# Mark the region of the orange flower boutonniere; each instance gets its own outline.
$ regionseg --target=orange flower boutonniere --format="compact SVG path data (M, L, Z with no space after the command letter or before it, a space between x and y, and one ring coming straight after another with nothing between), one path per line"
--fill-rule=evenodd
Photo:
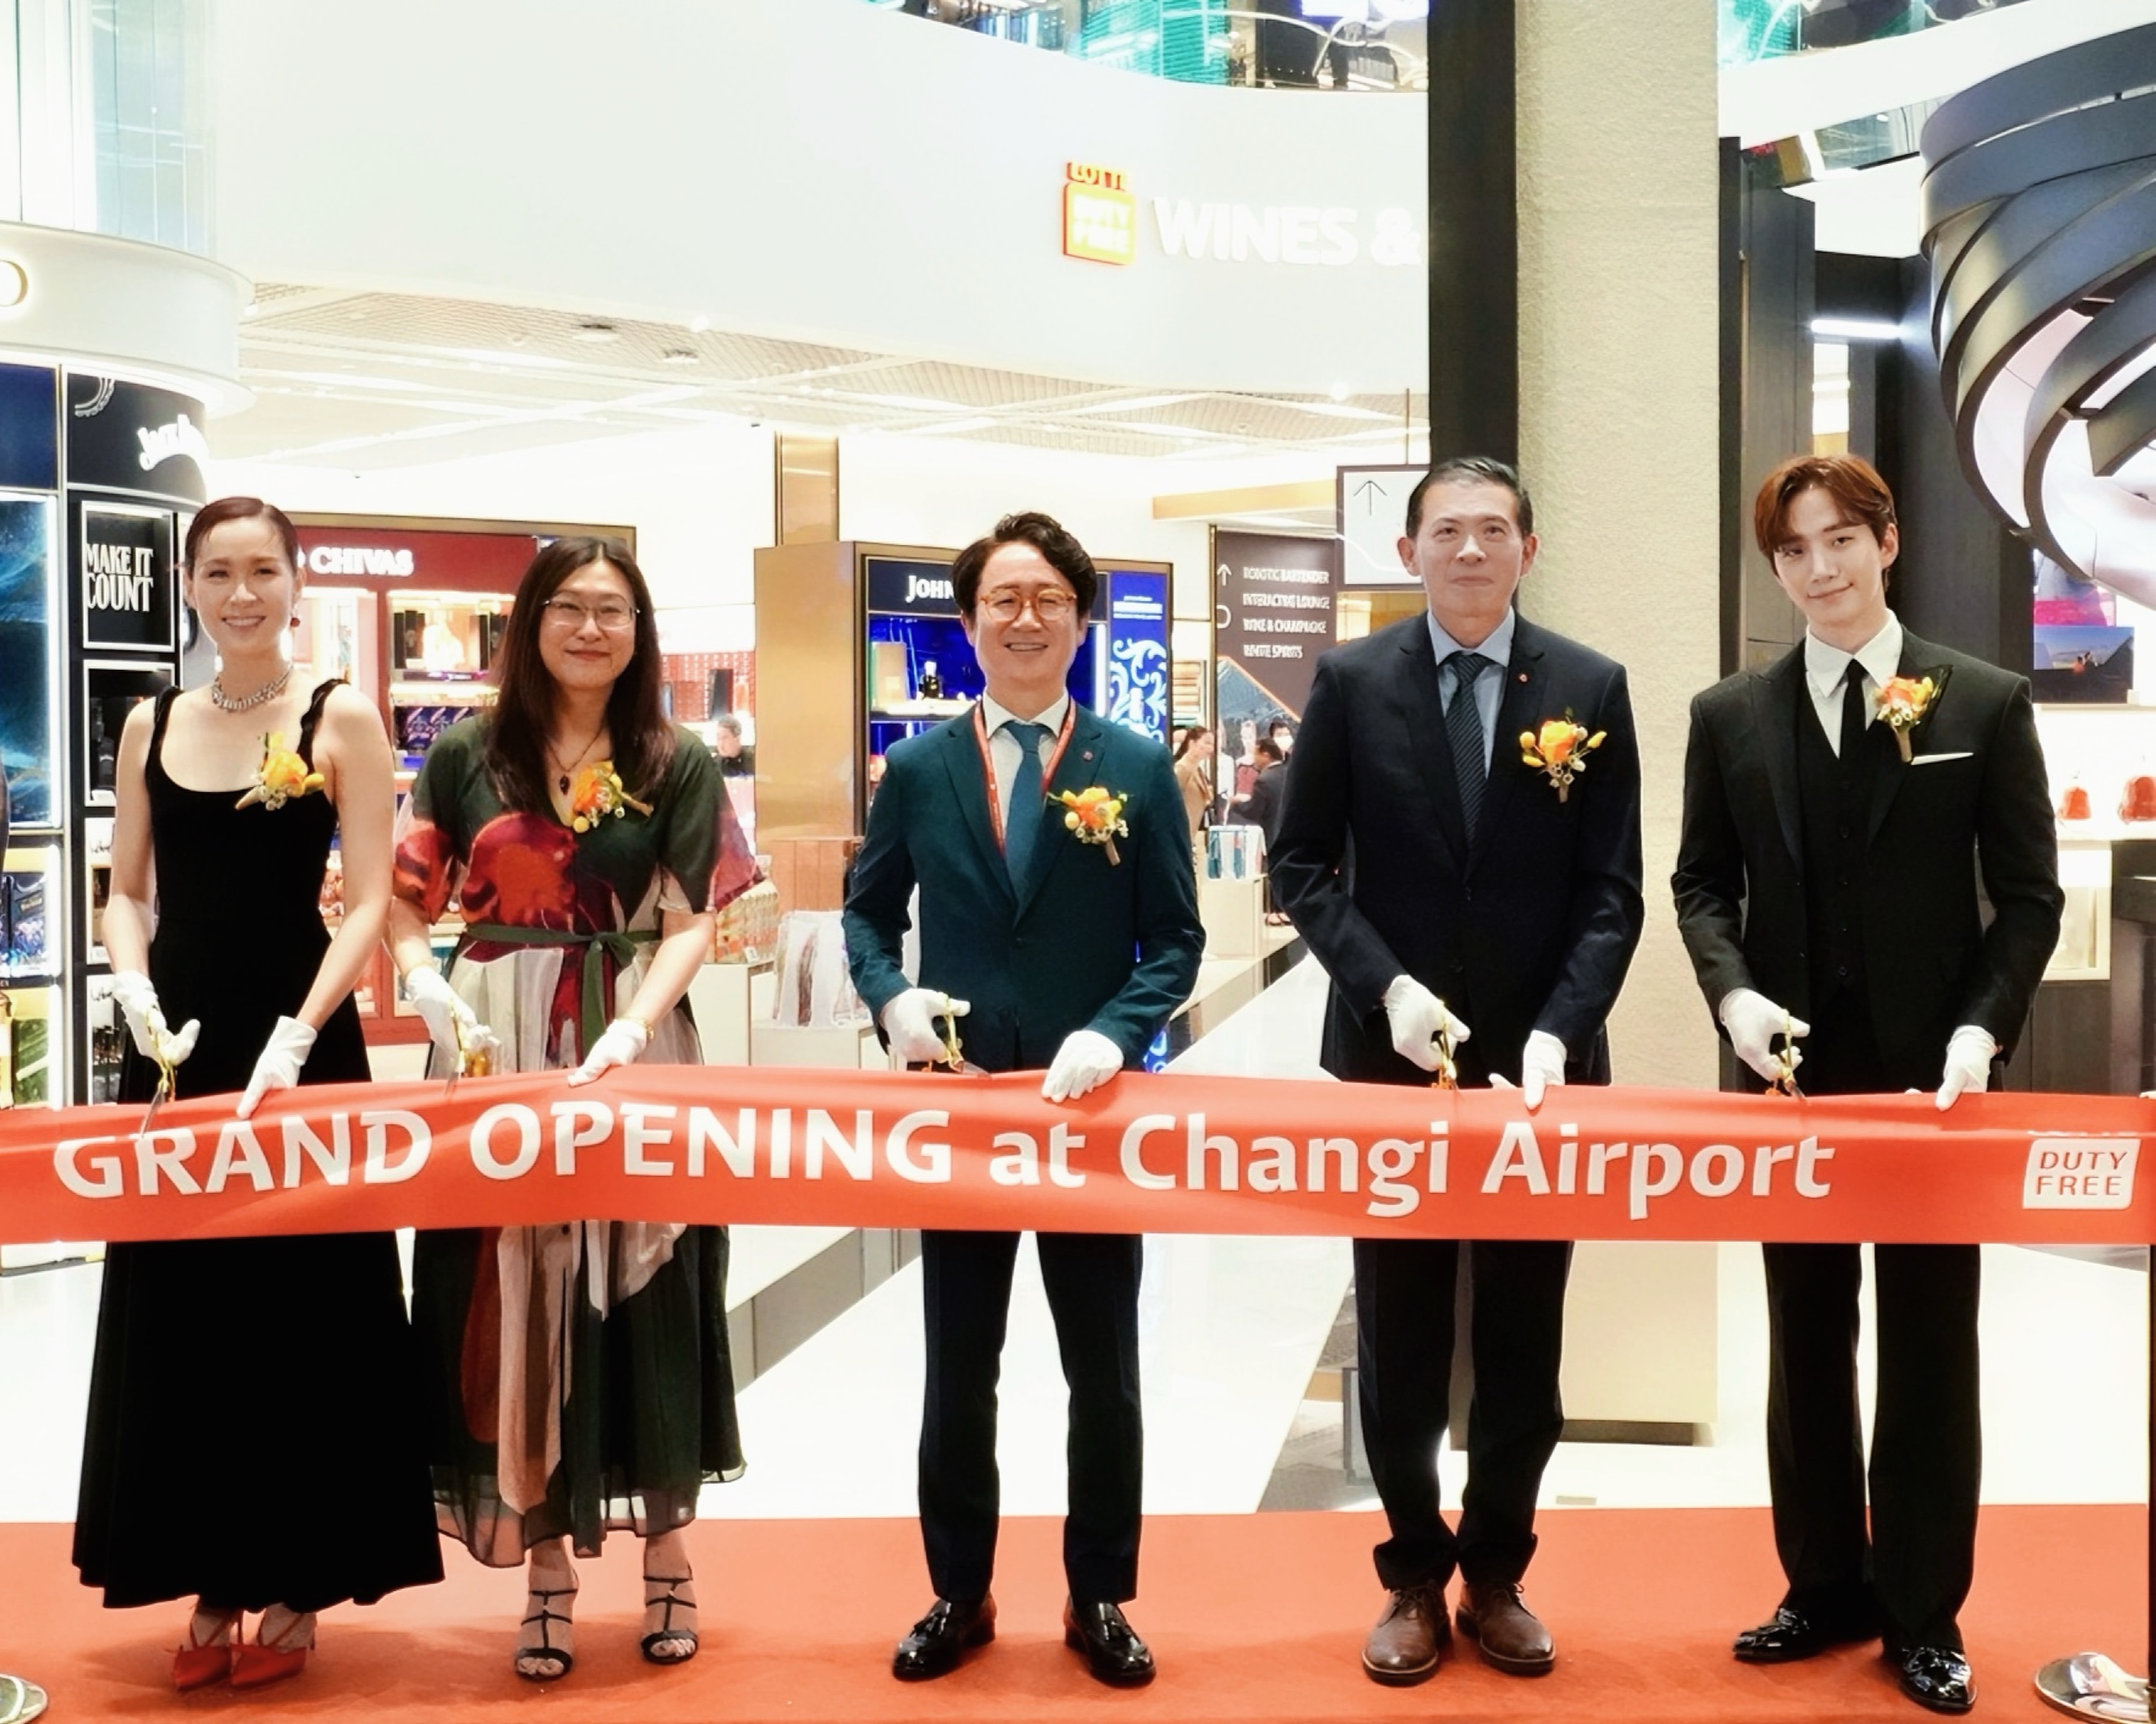
M1572 782L1586 769L1585 755L1603 744L1607 732L1592 732L1574 721L1568 709L1562 718L1544 720L1537 731L1523 731L1519 738L1523 763L1543 772L1555 788L1560 803L1566 801Z
M321 772L311 770L298 753L285 747L282 733L270 733L264 737L264 754L257 769L254 783L234 805L242 808L258 802L271 811L280 808L288 800L320 790L325 781Z
M1111 865L1120 865L1120 857L1114 841L1117 836L1128 836L1128 827L1122 814L1128 797L1094 785L1079 792L1063 791L1049 800L1065 808L1064 824L1084 844L1104 846Z
M622 818L630 808L648 817L652 808L627 793L611 760L598 761L583 768L577 776L568 793L572 829L579 834L593 831L607 818Z
M1938 685L1928 675L1921 679L1897 676L1882 684L1876 700L1876 716L1892 729L1903 762L1912 758L1911 732L1925 720L1938 692Z

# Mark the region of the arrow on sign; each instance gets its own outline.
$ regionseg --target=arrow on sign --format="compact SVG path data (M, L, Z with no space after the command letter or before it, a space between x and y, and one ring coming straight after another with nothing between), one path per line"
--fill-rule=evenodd
M1366 515L1374 515L1378 501L1387 495L1384 487L1373 479L1366 479L1356 490L1355 495L1360 498L1367 493L1375 493L1366 504Z

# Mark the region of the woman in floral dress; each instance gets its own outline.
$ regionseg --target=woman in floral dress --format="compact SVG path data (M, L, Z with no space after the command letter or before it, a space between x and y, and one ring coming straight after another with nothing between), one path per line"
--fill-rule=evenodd
M639 1058L696 1064L700 1046L682 997L711 950L716 913L757 878L715 762L700 741L664 717L658 639L647 586L628 552L608 541L572 537L542 549L521 582L498 659L499 698L490 713L452 726L430 747L398 836L390 923L397 967L434 1041L434 1074L454 1073L465 1054L485 1052L497 1070L570 1070L578 1083ZM552 1680L572 1668L575 1577L567 1552L596 1556L608 1530L631 1529L644 1540L644 1655L654 1663L684 1662L696 1649L696 1614L683 1529L695 1516L700 1485L742 1470L725 1319L726 1231L671 1223L588 1223L422 1233L415 1251L413 1322L433 1356L438 1395L432 1449L438 1524L490 1566L529 1563L530 1596L514 1659L519 1675ZM445 976L435 962L429 929L455 899L465 931Z

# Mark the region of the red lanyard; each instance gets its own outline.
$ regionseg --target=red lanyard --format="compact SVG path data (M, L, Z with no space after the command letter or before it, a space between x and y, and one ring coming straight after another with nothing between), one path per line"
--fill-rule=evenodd
M974 731L983 767L992 826L999 851L1006 850L1006 830L988 731L981 705L977 701L973 714ZM1054 752L1043 768L1043 788L1051 782L1074 730L1075 701L1067 703L1065 715Z

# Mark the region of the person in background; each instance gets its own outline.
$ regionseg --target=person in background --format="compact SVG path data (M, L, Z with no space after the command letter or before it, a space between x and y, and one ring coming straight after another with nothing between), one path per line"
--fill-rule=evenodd
M1194 837L1210 824L1216 798L1213 767L1215 744L1214 732L1205 726L1194 726L1186 732L1173 757L1175 778L1182 795L1187 824Z
M1889 608L1886 582L1900 545L1892 492L1861 456L1794 457L1770 474L1754 498L1755 541L1807 625L1804 640L1769 667L1728 677L1693 700L1674 896L1679 924L1708 1008L1755 1090L1801 1067L1804 1090L1829 1095L1936 1089L1938 1108L1985 1088L2024 1024L2058 933L2063 903L2047 781L2026 679L1914 637ZM1881 1639L1905 1696L1935 1712L1967 1712L1974 1692L1957 1618L1973 1578L1979 1484L1979 1246L1887 1244L1875 1247L1878 1369L1867 1516L1857 1362L1861 1260L1857 1244L1763 1245L1769 1316L1768 1461L1776 1545L1789 1585L1771 1619L1737 1636L1735 1657L1762 1665L1807 1659L1841 1643ZM1979 871L1992 912L1988 926L1976 895Z
M1269 728L1269 738L1278 750L1280 757L1284 760L1291 754L1294 744L1295 731L1291 722L1283 718L1273 721Z
M742 721L736 713L721 714L715 721L713 748L722 776L731 777L754 776L754 749L744 744Z
M984 696L970 712L893 747L850 879L843 921L854 980L899 1062L937 1064L963 1019L966 1063L990 1072L1046 1068L1041 1093L1052 1103L1078 1099L1136 1065L1194 985L1204 945L1183 803L1166 750L1075 705L1065 686L1099 585L1083 546L1048 516L1009 515L953 563L953 593L985 678ZM1137 1316L1142 1242L1135 1235L1040 1232L1036 1246L1070 1395L1064 1635L1098 1680L1122 1686L1151 1680L1154 1659L1120 1609L1137 1591L1142 1450ZM926 1229L921 1236L927 1367L919 1466L921 1521L936 1603L897 1645L891 1668L901 1680L939 1677L995 1633L993 1570L998 1520L996 1393L1019 1234ZM1060 798L1094 787L1122 802L1116 849L1072 829ZM920 921L918 986L901 967L916 887Z
M1426 1085L1450 1043L1462 1083L1518 1084L1531 1111L1555 1085L1610 1081L1606 1024L1642 930L1640 766L1625 670L1605 656L1518 617L1512 600L1539 551L1528 495L1509 464L1472 456L1440 463L1410 492L1399 557L1426 588L1427 611L1322 655L1289 775L1270 872L1277 899L1331 977L1322 1064L1342 1080ZM1435 1675L1452 1640L1444 1594L1455 1568L1465 1583L1455 1621L1488 1664L1510 1674L1534 1676L1553 1668L1553 1637L1522 1601L1540 1480L1563 1426L1558 1387L1568 1243L1391 1239L1354 1242L1361 1405L1371 1465L1392 1535L1374 1553L1389 1598L1363 1651L1365 1673L1380 1684L1411 1685ZM1472 1282L1475 1392L1464 1498L1456 1535L1440 1516L1435 1458L1448 1420L1457 1271L1464 1250ZM1558 767L1526 765L1519 737L1566 736Z
M1235 810L1245 823L1256 826L1264 832L1269 852L1276 831L1287 772L1285 752L1277 742L1270 737L1260 739L1255 746L1255 757L1259 767L1258 775L1248 794L1238 799Z
M396 849L390 949L434 1044L431 1075L459 1072L465 1053L485 1050L496 1070L569 1070L577 1085L641 1059L695 1065L701 1052L682 998L711 952L716 912L757 879L711 752L662 716L660 653L648 587L627 550L608 540L569 536L543 547L521 580L496 662L499 694L490 712L450 726L429 748ZM697 1614L685 1537L703 1482L742 1471L725 1309L727 1238L722 1227L587 1220L566 1225L422 1231L413 1256L413 1316L438 1385L432 1455L439 1525L487 1565L529 1565L529 1594L512 1667L528 1680L555 1680L573 1668L574 1552L594 1557L608 1530L631 1530L644 1541L641 1654L653 1664L681 1664L697 1651ZM429 930L459 900L464 930L446 973L436 962Z
M182 1692L223 1681L249 1688L296 1675L306 1663L320 1611L442 1578L426 1483L417 1373L393 1234L377 1232L112 1244L104 1269L74 1545L80 1574L114 1609L197 1597L172 1677ZM391 876L392 753L372 702L339 680L293 687L290 643L304 581L295 530L283 512L252 497L225 497L195 515L184 544L183 594L219 659L208 687L165 693L132 709L121 733L105 942L127 1037L119 1098L146 1104L167 1071L181 1096L237 1091L243 1120L273 1092L297 1085L367 1081L370 1068L352 991L382 936ZM342 918L332 936L318 902L332 839L342 851ZM261 1613L253 1641L243 1641L242 1614Z

